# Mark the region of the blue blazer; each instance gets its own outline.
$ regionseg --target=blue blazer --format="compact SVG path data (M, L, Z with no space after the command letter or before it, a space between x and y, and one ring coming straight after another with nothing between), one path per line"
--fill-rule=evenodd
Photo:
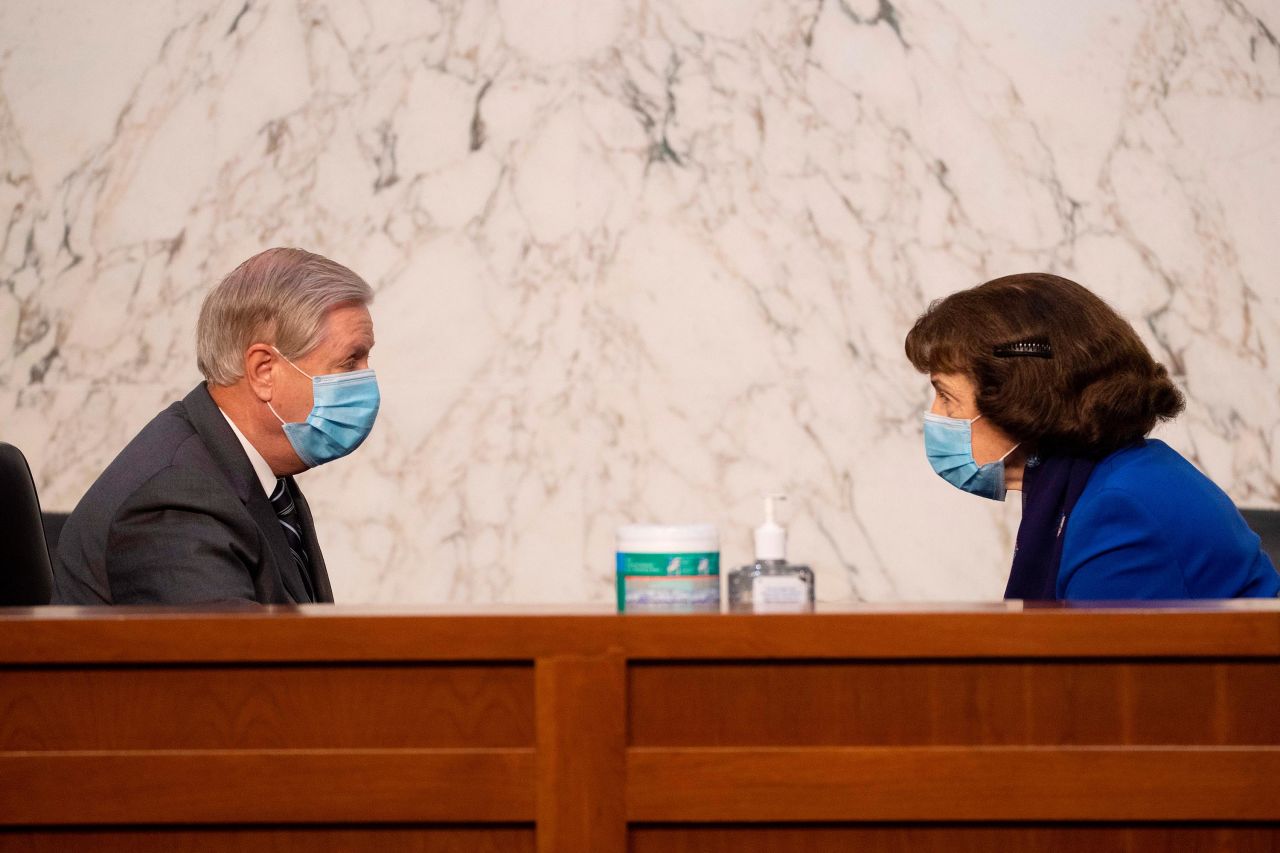
M1241 597L1275 597L1280 590L1280 576L1228 495L1168 445L1158 440L1145 440L1141 445L1123 449L1106 457L1096 466L1067 522L1056 589L1059 599L1112 600L1223 599Z

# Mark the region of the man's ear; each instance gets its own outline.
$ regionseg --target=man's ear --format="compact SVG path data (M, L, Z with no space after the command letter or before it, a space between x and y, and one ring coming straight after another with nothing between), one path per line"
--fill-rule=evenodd
M254 343L245 351L245 376L251 390L262 402L269 402L273 399L274 381L274 367L278 356L270 346L260 343Z

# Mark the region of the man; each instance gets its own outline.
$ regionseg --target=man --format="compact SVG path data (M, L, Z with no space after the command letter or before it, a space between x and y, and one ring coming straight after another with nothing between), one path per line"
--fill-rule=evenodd
M206 381L154 418L104 471L71 514L61 534L57 559L55 603L70 604L253 602L265 604L333 602L332 592L310 512L292 475L352 452L370 432L379 406L378 388L367 358L374 342L370 312L371 288L353 272L326 258L300 250L276 248L260 253L241 264L206 297L197 324L197 362Z

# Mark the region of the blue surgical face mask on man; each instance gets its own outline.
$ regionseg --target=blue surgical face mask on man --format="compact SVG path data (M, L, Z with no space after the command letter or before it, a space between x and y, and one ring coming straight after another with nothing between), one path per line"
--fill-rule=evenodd
M1004 459L1016 449L1017 444L996 461L981 465L977 463L972 451L972 424L980 419L981 415L971 420L951 418L927 412L924 416L924 439L926 454L935 472L948 482L964 491L993 500L1004 501L1006 494Z
M345 456L355 450L369 435L379 410L380 398L375 372L371 369L317 376L308 375L276 349L281 358L312 381L313 406L305 421L298 423L285 422L268 402L268 407L281 423L284 433L302 462L311 468Z

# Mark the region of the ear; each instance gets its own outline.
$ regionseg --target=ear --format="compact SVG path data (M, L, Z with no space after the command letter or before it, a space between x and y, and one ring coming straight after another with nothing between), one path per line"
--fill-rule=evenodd
M274 366L279 357L270 346L256 342L245 351L245 377L252 392L263 402L269 402L273 399L274 381Z

